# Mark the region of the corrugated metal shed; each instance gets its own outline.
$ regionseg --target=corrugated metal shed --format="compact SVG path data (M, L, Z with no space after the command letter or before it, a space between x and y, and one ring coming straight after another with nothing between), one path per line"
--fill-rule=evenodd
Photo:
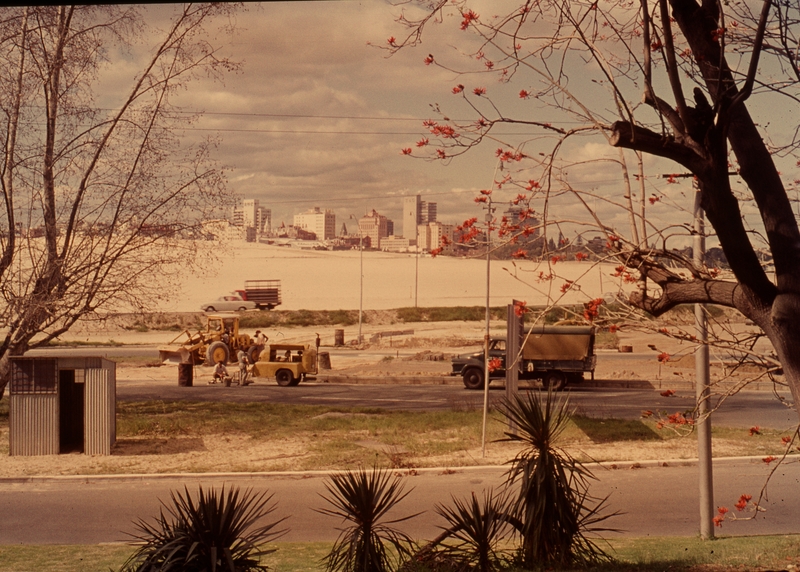
M116 390L115 363L100 357L81 357L31 358L20 357L11 359L9 451L11 455L43 455L70 452L81 452L93 455L109 455L116 440Z

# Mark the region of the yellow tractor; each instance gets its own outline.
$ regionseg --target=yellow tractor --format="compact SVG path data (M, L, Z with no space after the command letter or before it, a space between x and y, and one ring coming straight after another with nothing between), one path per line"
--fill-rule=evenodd
M253 341L249 335L239 333L239 317L235 314L207 314L206 319L206 328L195 331L186 330L180 334L167 345L159 348L159 356L162 362L187 363L212 365L219 362L226 364L232 361L236 361L239 350L246 351L252 363L257 361L259 348L254 345Z

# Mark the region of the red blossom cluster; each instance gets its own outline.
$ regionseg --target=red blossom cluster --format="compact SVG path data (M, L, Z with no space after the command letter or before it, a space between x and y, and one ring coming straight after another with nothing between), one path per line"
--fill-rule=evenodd
M484 63L484 64L489 70L493 69L495 63L490 60L486 60Z
M582 261L588 259L589 255L583 252L576 252L575 257L576 261Z
M474 226L477 222L477 217L472 217L462 224L457 226L456 230L460 237L459 242L468 242L476 238L480 231Z
M516 198L511 201L513 205L519 205L520 202L523 202L527 200L527 195L523 194L519 193Z
M670 397L675 394L675 391L671 389L668 389L664 391L659 394L663 397Z
M502 360L499 358L493 358L489 360L488 364L488 368L490 372L491 372L495 371L503 367Z
M612 235L608 235L606 246L607 249L611 249L617 247L617 242L618 244L620 238L615 235L611 234Z
M660 40L656 40L652 42L650 47L652 52L653 51L657 51L664 47Z
M530 97L530 93L526 90L525 91L524 89L519 92L519 97L523 99L526 99Z
M551 264L555 265L556 264L560 261L562 261L564 260L564 256L562 255L558 255L556 256L552 256L550 259Z
M656 195L653 195L648 199L651 205L655 204L657 202L662 198Z
M572 287L573 281L567 280L561 285L560 290L562 294L565 293Z
M659 363L665 363L670 360L670 355L666 352L661 352L657 357Z
M636 282L636 278L622 265L619 265L615 268L615 272L611 275L614 277L621 277L625 283L631 283Z
M726 28L717 28L716 30L712 31L712 40L716 42L720 40L724 36L726 32Z
M511 254L512 258L519 259L523 259L527 258L527 253L524 249L520 248Z
M620 328L621 327L615 324L613 324L608 327L608 331L611 333L613 333L617 332Z
M603 302L603 298L596 298L584 304L584 309L583 316L587 321L592 322L599 316L599 309Z
M396 38L394 36L390 36L387 40L387 43L391 46L395 47L397 46L396 42Z
M442 149L437 149L437 157L440 159L444 159L447 157L446 152Z
M404 155L411 155L412 151L412 149L410 148L404 148L401 150L401 154Z
M743 511L752 498L752 496L748 494L742 494L737 502L734 506L736 507L739 512Z
M429 55L425 58L424 59L424 64L427 65L431 65L434 61L434 56L431 54L427 54Z
M429 144L429 139L427 138L423 138L418 141L417 141L416 145L417 147L421 147L425 146Z
M546 274L542 271L540 271L538 275L537 281L541 282L544 281L549 281L553 279L555 275L551 274Z
M536 188L540 188L540 185L538 181L533 180L529 180L527 187L526 185L526 190L531 191Z
M768 465L772 462L778 459L777 458L777 457L770 455L762 459L763 462Z
M781 439L782 444L785 445L785 446L790 444L792 440L792 437L788 436L783 436Z
M667 178L667 183L672 184L677 184L678 182L678 175L676 174L670 174Z
M486 196L477 196L479 197L475 197L474 202L477 203L487 203L487 199L488 200Z
M525 156L524 154L510 150L504 150L501 148L496 149L496 157L498 157L501 162L508 162L513 161L520 162Z
M749 430L749 436L760 435L760 427L758 426L752 426Z
M433 120L423 120L423 126L427 128L432 135L441 137L445 139L453 139L459 136L458 134L452 126L448 125L441 125Z
M720 527L722 526L722 521L723 523L724 517L721 515L716 515L712 520L715 526Z
M473 93L477 96L481 96L486 94L486 88L484 87L477 87L473 89Z
M516 316L520 317L527 313L528 313L527 303L524 301L516 301L514 307L514 311Z
M437 248L430 250L429 255L430 253L431 257L435 257L440 254L442 253L443 249L444 248L440 247L438 248Z
M479 15L470 9L463 13L462 12L463 19L461 23L460 28L462 31L467 29L471 22L479 19Z
M459 84L451 89L453 94L457 94L463 92L464 88L464 85L460 84Z

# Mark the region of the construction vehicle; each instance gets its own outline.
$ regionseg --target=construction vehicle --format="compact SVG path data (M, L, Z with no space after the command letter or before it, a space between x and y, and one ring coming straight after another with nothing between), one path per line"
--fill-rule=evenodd
M227 364L232 361L236 361L239 350L245 351L252 362L257 361L259 348L254 343L250 336L239 332L239 316L234 314L207 314L205 328L194 331L186 330L180 334L167 345L159 348L159 356L162 362L187 363L213 365L220 362Z
M593 378L596 361L594 352L595 332L592 326L534 326L525 332L521 341L521 350L518 362L518 374L520 380L541 380L544 386L560 391L569 383L577 383L582 381L585 372L590 372ZM452 358L452 370L450 375L461 375L466 389L482 389L484 385L485 370L484 351L460 355ZM498 360L499 366L494 368L489 375L490 379L505 378L506 350L506 337L491 338L489 344L489 361Z
M255 377L269 378L274 377L279 386L296 386L302 381L309 379L309 374L317 375L317 348L304 344L271 344L266 347L252 367L251 374Z
M243 290L234 291L241 296L242 300L254 302L257 309L264 309L271 310L282 303L281 294L281 287L280 280L249 280L245 282L245 286Z

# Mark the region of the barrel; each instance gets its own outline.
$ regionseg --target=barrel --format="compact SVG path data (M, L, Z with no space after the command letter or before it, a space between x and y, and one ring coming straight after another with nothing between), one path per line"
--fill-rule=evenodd
M193 363L178 363L178 385L182 387L193 387Z
M329 352L320 352L318 356L319 360L319 368L322 370L331 370L331 361Z
M335 337L334 344L337 348L344 345L344 329L335 329Z

